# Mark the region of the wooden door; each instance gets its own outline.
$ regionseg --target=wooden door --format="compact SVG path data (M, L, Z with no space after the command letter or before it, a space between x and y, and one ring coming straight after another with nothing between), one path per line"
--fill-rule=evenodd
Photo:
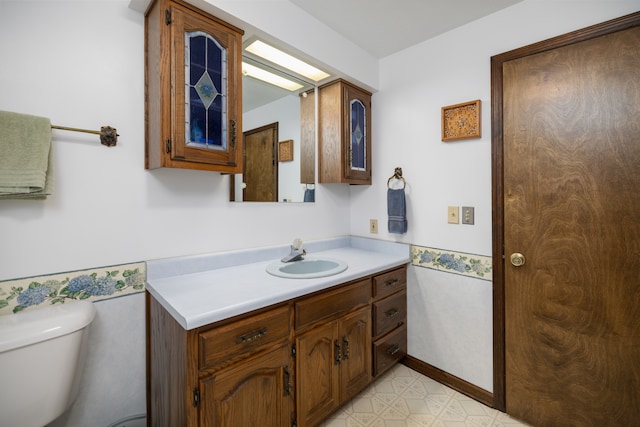
M277 427L291 426L292 418L292 406L293 392L289 383L290 374L289 367L289 346L284 346L251 361L241 361L201 382L201 392L200 427L272 426Z
M244 158L243 181L245 187L243 190L243 201L269 201L273 202L278 200L277 181L278 183L277 158L278 123L273 123L268 125L245 132L244 133Z
M343 402L351 398L369 384L371 380L371 376L372 364L371 359L372 355L371 344L371 310L369 306L360 310L354 312L344 317L340 324L341 357L340 368L341 394L340 398Z
M339 405L339 379L337 365L341 356L340 351L340 343L338 339L338 322L331 322L304 333L296 339L297 354L296 359L296 394L297 426L302 427L315 426Z
M640 32L640 15L635 17L552 40L545 46L535 46L494 59L494 83L501 83L502 92L493 105L504 121L494 134L497 152L495 165L504 167L497 174L498 212L503 208L503 218L498 214L495 257L504 259L497 269L498 293L503 285L504 299L504 395L507 413L536 426L637 426L640 401ZM496 63L500 63L502 83L497 78Z

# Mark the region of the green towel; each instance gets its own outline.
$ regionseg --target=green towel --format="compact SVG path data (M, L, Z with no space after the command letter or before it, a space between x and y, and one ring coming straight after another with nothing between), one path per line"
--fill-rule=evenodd
M0 111L0 199L42 199L52 193L52 177L51 128L50 120L46 118L4 111Z

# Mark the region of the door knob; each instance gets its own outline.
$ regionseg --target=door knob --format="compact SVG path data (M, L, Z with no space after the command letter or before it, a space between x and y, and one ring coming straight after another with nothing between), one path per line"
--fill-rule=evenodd
M525 258L523 254L519 253L512 253L510 257L511 264L516 267L519 267L525 264Z

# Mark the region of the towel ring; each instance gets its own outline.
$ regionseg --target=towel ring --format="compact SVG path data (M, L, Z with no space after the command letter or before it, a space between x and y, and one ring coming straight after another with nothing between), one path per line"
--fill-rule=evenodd
M391 180L394 179L399 180L403 182L403 188L407 187L406 186L406 181L403 177L402 174L402 170L400 167L396 167L394 171L394 174L388 179L387 186L389 187Z
M399 180L403 182L403 189L406 188L406 181L403 177L402 174L402 170L400 167L396 167L394 171L394 173L388 180L387 185L389 189L390 187L390 183L392 179L394 179Z

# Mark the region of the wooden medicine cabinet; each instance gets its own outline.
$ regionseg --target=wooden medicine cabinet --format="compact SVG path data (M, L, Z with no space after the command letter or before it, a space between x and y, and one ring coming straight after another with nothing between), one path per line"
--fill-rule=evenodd
M167 167L216 171L227 173L238 173L242 171L242 117L241 52L243 31L182 1L176 0L155 0L145 14L145 129L146 133L145 168L152 169Z

